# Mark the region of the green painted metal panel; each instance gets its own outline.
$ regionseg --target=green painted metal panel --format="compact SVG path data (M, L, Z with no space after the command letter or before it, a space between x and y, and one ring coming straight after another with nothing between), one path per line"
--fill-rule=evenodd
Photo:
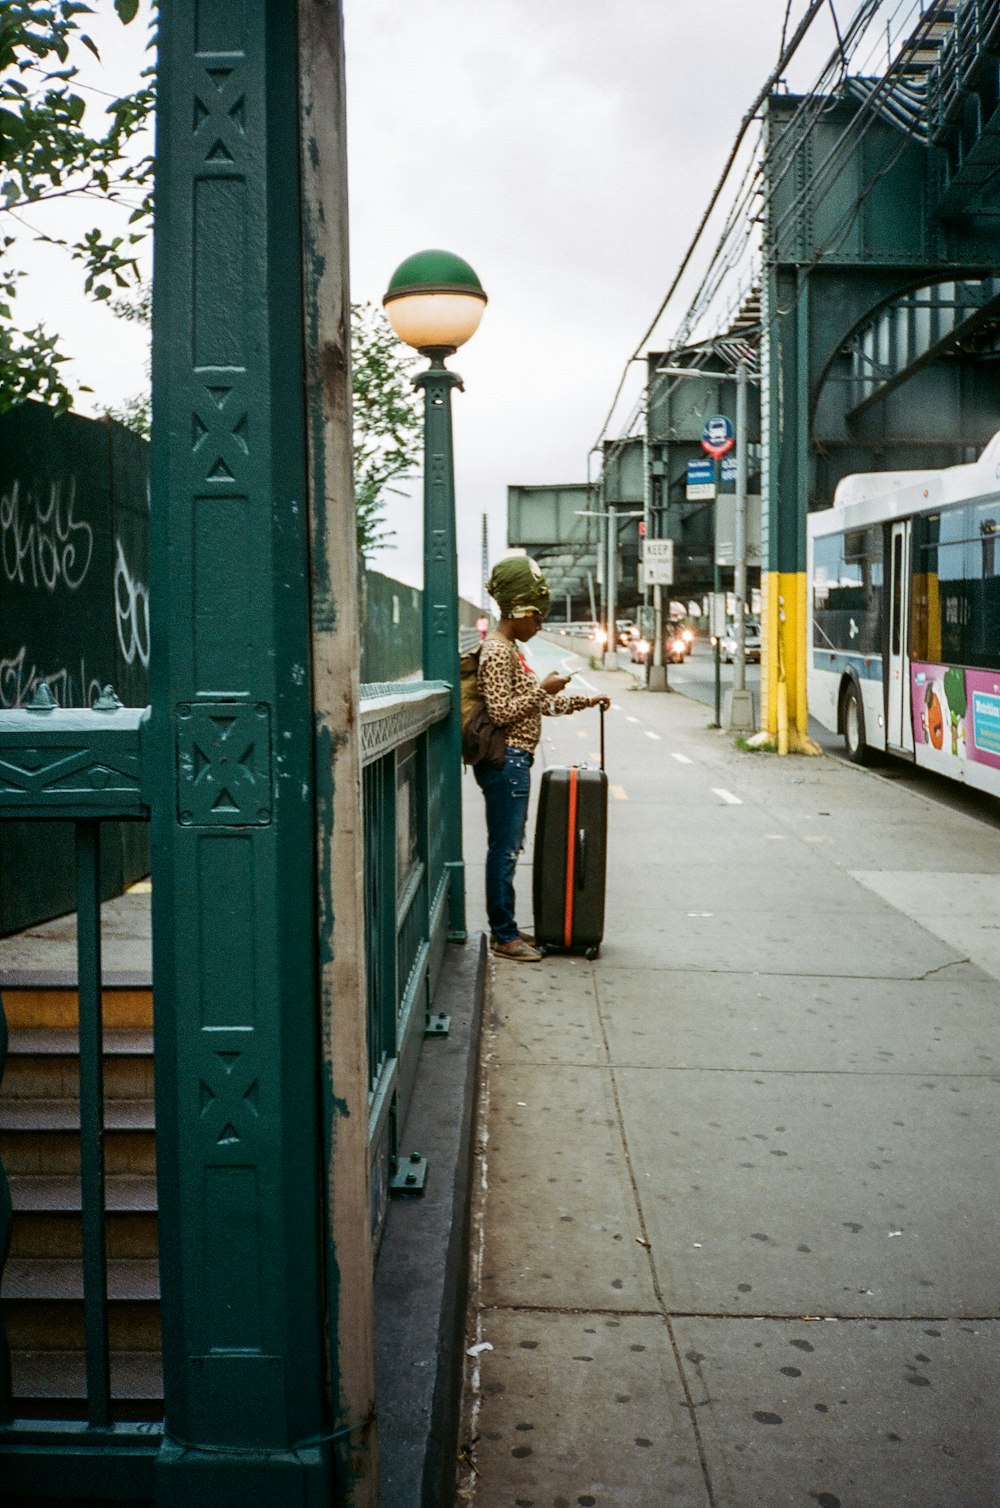
M365 570L360 573L359 583L362 623L360 677L362 683L396 682L419 678L422 672L422 606L423 594L421 590L373 570ZM458 604L459 629L474 629L482 607L461 597Z
M0 418L0 711L25 705L40 679L47 681L61 707L88 707L106 683L112 684L125 704L141 708L148 701L148 446L117 423L54 413L41 405L28 402ZM0 828L0 935L11 933L74 908L72 832L60 826L4 822ZM143 826L106 825L102 839L102 895L108 899L148 871L148 839Z
M158 1503L214 1502L212 1482L261 1501L308 1501L329 1495L329 1402L323 1350L314 848L315 794L310 687L300 224L295 10L277 0L248 0L245 5L187 1L165 9L161 19L156 246L154 286L154 420L150 579L155 600L149 783L153 810L158 1146L167 1438L157 1476Z

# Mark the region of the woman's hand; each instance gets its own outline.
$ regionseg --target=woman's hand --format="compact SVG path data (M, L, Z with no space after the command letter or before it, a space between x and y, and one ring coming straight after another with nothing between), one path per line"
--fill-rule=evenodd
M587 704L590 708L601 706L606 713L611 708L611 700L610 696L604 695L596 695L589 698Z
M569 683L570 676L563 676L553 671L548 674L540 683L543 690L549 695L558 695L565 687Z

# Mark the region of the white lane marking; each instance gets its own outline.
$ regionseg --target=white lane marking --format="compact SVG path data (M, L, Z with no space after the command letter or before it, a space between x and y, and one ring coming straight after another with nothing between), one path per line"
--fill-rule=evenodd
M659 741L660 735L648 729L644 731L646 736L651 739L655 741Z
M672 757L678 762L685 765L690 765L694 762L689 757L679 752L672 752Z
M772 841L787 841L787 835L783 834L766 834L765 838Z
M735 805L743 804L742 800L724 788L712 788L713 792L726 804Z
M595 691L596 687L582 676L577 674L574 678L575 682L590 691Z
M636 724L640 721L638 718L630 715L626 715L626 719L629 723Z
M588 731L585 729L577 729L577 735L579 738L586 739L588 736Z
M612 785L608 788L613 798L619 801L627 801L628 797L624 788L620 785Z

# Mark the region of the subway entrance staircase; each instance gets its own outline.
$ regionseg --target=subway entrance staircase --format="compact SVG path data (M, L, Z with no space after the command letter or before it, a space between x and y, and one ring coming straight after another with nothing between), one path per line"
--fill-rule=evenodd
M11 1248L3 1275L0 1303L9 1348L14 1409L19 1418L87 1419L87 1392L83 1290L78 1019L72 917L0 942L0 986L9 1028L8 1058L0 1091L0 1155L7 1173L13 1209ZM150 970L131 957L132 970L105 968L102 997L106 1195L107 1288L112 1413L120 1419L160 1421L163 1414L161 1368L153 1073L153 1008ZM113 957L116 931L148 931L148 894L106 904ZM125 940L134 955L136 938Z

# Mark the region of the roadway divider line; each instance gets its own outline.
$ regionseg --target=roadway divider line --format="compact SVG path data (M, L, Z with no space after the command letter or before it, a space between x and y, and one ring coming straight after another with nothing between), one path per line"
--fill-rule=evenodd
M626 721L633 724L636 724L640 721L637 717L626 714Z
M651 739L656 741L660 741L660 735L648 729L644 731L646 736Z
M628 797L624 787L616 784L609 786L610 793L615 800L622 801L627 801Z
M693 762L691 758L680 752L672 752L671 756L679 763L686 765L691 765Z
M743 804L741 799L724 788L712 788L714 794L718 796L723 803L731 805L738 805Z

